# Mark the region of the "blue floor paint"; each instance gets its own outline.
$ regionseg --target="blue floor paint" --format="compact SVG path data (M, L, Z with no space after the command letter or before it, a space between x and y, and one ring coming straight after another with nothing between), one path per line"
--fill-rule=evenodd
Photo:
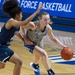
M56 63L63 64L75 65L75 61L66 61L64 62L58 62Z
M71 65L75 65L75 53L72 59L70 60L65 60L61 58L60 54L57 55L54 55L48 56L48 60L49 58L53 63L60 64L64 64Z

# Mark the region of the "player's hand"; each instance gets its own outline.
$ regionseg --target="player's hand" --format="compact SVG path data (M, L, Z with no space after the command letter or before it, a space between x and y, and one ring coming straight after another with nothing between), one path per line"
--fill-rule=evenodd
M37 12L39 13L42 8L43 8L43 4L40 4L38 7Z
M64 45L63 48L67 47L68 46Z
M29 38L25 37L24 38L24 43L26 43L28 45L32 45L33 44L30 40Z

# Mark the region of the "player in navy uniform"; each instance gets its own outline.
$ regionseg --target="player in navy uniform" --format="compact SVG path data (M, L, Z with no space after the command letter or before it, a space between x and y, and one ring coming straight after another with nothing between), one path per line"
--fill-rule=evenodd
M26 32L24 26L22 26L22 30L23 34L22 34L25 40L25 44L24 45L30 52L34 54L34 63L30 63L31 68L33 69L36 75L40 75L40 72L39 63L40 57L42 60L42 62L44 66L48 73L48 75L55 75L55 74L51 68L51 66L48 59L48 56L46 52L42 47L40 41L41 43L42 38L47 34L48 34L51 40L62 47L62 48L65 47L67 47L59 41L53 34L51 26L48 24L51 23L49 14L47 12L44 12L40 13L38 17L39 19L38 20L34 22L31 22L27 25L30 25L35 26L30 28L31 29L27 28Z
M19 31L20 27L18 26L26 26L26 24L32 20L40 11L42 7L42 5L40 5L35 13L34 13L29 17L25 20L24 21L20 21L22 18L22 10L20 6L19 5L17 0L6 0L3 4L2 8L3 6L3 12L9 15L10 17L10 18L4 25L1 30L0 35L0 69L4 68L5 67L5 63L8 61L14 64L13 75L20 75L20 74L22 63L21 59L20 59L16 53L9 48L7 47L10 45L11 39L15 34L18 36L20 34L16 31ZM22 40L23 42L23 39L24 38L20 37Z

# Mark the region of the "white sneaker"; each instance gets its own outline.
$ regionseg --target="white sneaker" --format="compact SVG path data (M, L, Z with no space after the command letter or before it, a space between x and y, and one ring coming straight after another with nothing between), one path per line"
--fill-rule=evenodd
M37 67L35 68L32 61L30 64L30 66L33 70L37 72L40 71L40 67L39 66L35 66Z

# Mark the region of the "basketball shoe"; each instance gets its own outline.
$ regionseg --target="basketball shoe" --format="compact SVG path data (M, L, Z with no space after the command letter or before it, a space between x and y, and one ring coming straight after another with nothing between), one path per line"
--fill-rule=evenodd
M37 65L32 62L31 61L30 66L34 71L35 75L40 75L40 69L39 65Z
M55 74L51 68L49 71L48 69L48 75L55 75Z
M35 65L32 61L30 64L30 67L36 72L40 71L40 69L39 65Z
M39 71L35 72L37 71L34 71L35 75L42 75L40 73L40 69Z

